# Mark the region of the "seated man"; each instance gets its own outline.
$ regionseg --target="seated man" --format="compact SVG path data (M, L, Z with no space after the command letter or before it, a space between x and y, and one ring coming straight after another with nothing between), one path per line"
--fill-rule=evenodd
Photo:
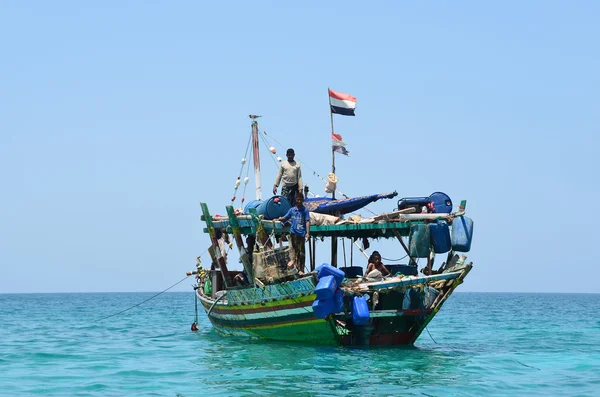
M385 266L381 261L381 256L378 251L374 251L370 257L368 266L365 273L365 277L369 279L369 273L374 271L378 271L381 277L389 276L391 273ZM372 276L376 275L378 273L374 273Z

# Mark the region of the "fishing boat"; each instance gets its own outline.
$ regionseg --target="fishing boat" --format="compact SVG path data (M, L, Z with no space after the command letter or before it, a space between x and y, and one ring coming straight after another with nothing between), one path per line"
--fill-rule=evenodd
M225 207L226 215L212 215L206 203L201 203L203 221L211 242L208 250L211 260L210 268L204 268L199 258L196 270L187 273L195 275L196 317L192 330L197 329L198 305L202 308L216 331L226 336L240 336L269 340L347 346L412 345L472 269L472 262L467 262L465 253L470 250L473 231L473 221L465 215L466 201L462 200L455 212L450 197L440 191L424 197L406 197L398 200L395 210L365 218L350 214L378 200L395 199L397 192L336 199L334 187L332 197L308 197L304 204L310 211L311 217L308 262L302 272L288 265L290 260L289 227L275 219L286 213L292 204L283 196L274 196L261 201L258 116L252 116L251 130L257 200L237 209L232 203ZM371 240L383 238L397 240L399 252L405 255L407 264L387 265L390 275L384 276L379 272L364 273L363 266L354 266L351 255L351 265L338 266L338 242L349 245L367 258ZM225 247L235 244L243 270L230 270ZM327 241L331 252L331 263L316 264L317 240L320 248ZM434 262L439 255L446 260L438 267ZM417 264L420 259L427 263L419 273ZM239 175L236 189L242 183Z

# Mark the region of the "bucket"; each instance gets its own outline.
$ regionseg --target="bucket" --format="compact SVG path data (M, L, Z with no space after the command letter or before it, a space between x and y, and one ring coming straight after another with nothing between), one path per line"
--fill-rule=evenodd
M244 208L244 213L246 214L250 214L250 209L252 208L257 209L262 202L262 200L256 200L248 202Z
M285 215L291 207L289 202L286 197L282 196L274 196L259 204L257 208L257 212L261 215L263 215L265 220L271 220Z

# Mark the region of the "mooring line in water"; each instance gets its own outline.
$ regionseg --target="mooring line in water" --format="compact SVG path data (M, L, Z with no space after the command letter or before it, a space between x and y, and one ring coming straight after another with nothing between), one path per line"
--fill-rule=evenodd
M541 370L540 368L535 367L527 365L523 363L516 359L515 360L516 362L525 367L532 368L532 369Z
M432 336L429 331L427 327L426 326L426 331L427 331L430 337L434 343L438 344Z
M151 300L165 292L176 286L188 278L190 276L187 276L182 279L181 280L162 291L147 299L142 302L139 303L119 312L94 320L93 322L97 322L103 320L116 316L125 312L141 305Z
M226 294L223 294L217 298L213 304L212 304L207 313L207 316L210 315L210 314L217 302L221 300L222 298L226 296Z

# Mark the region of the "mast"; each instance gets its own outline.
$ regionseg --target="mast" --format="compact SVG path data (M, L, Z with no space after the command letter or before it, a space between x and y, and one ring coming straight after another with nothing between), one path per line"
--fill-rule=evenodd
M248 116L253 119L252 124L252 137L253 157L254 171L255 175L256 193L256 200L261 200L261 190L260 167L259 145L258 138L258 123L256 119L262 116L252 114Z

